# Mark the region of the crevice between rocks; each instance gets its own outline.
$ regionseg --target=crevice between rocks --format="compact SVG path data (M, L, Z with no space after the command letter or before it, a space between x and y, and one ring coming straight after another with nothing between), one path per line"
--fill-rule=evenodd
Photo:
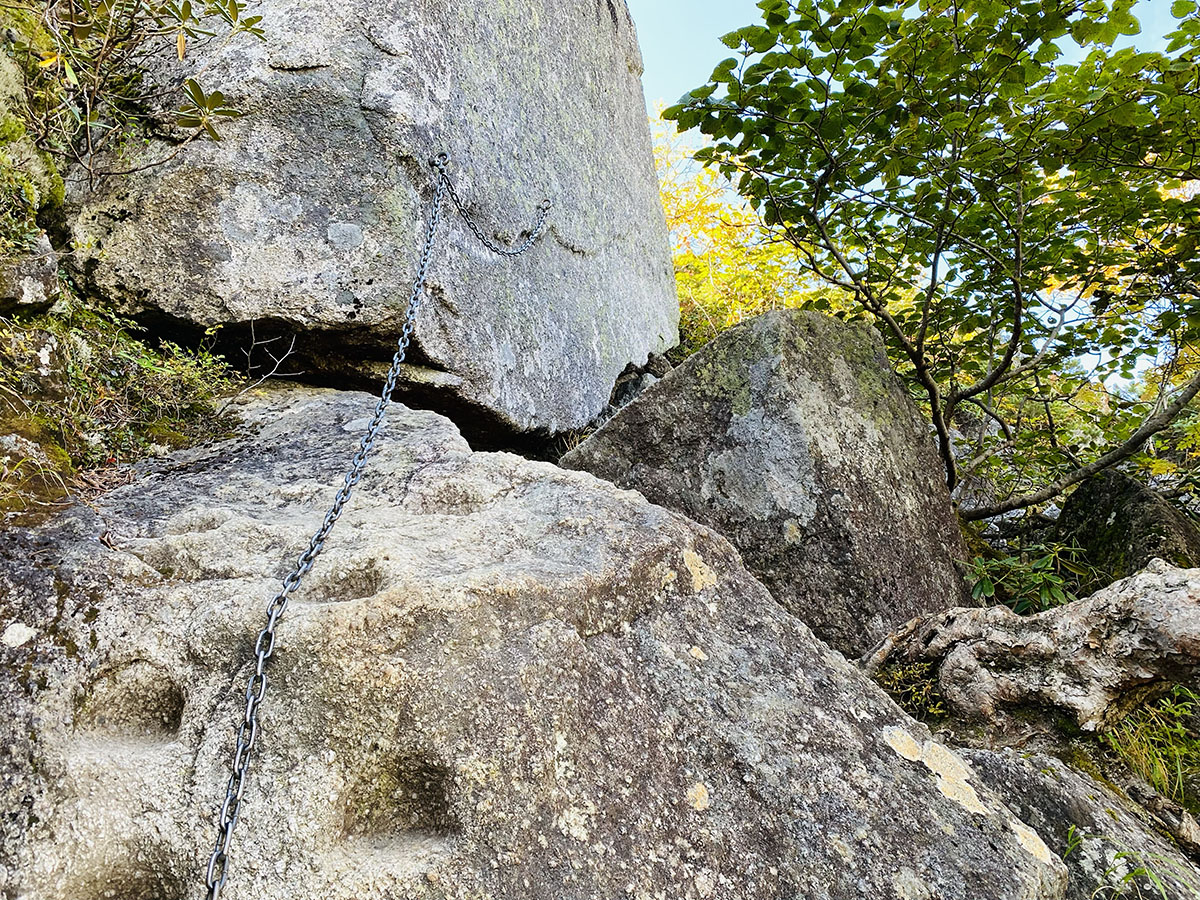
M154 309L133 316L151 341L167 340L186 347L199 348L207 343L238 371L256 380L274 369L279 355L290 351L270 381L289 382L344 391L360 391L376 395L382 391L383 375L392 360L393 349L357 339L354 327L342 329L298 330L295 325L275 318L224 324L213 339L199 326ZM507 451L533 460L556 461L572 438L570 434L553 434L543 428L524 432L493 410L455 394L444 382L457 378L428 359L415 337L406 356L410 378L398 384L392 399L411 408L432 411L451 420L474 451Z

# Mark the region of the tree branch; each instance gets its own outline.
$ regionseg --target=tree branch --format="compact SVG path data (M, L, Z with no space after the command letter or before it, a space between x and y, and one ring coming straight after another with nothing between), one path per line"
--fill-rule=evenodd
M1101 471L1127 459L1138 453L1149 439L1169 426L1200 392L1200 374L1196 374L1185 386L1172 402L1147 418L1134 434L1122 444L1088 464L1077 468L1038 491L1010 498L1000 503L961 512L961 517L968 521L975 521L996 516L1051 500L1067 489Z

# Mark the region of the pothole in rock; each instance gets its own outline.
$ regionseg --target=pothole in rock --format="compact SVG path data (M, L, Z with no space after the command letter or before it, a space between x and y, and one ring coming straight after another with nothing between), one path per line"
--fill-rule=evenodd
M185 697L182 688L164 667L145 660L134 660L102 675L89 686L80 701L76 718L77 726L84 730L114 737L172 739L178 733L185 705Z
M347 795L343 830L346 841L358 850L384 856L431 859L446 852L459 827L452 803L452 772L446 767L420 753L382 753L361 769Z
M145 869L134 866L130 871L115 872L79 885L67 895L63 895L65 900L183 900L189 894L185 882L173 872L164 867Z
M379 593L386 585L386 576L373 557L341 561L325 560L326 571L315 576L303 595L303 601L311 603L331 603L346 602L371 597Z

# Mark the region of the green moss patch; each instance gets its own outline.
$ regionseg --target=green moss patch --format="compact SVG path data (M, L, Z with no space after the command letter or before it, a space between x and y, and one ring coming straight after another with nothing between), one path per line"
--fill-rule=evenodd
M135 324L76 302L62 302L49 313L0 320L0 433L10 457L0 490L0 510L8 511L41 505L66 493L74 472L132 461L168 449L175 449L227 429L233 421L218 414L222 399L235 388L234 374L222 359L204 350L188 350L169 342L150 343L142 339Z

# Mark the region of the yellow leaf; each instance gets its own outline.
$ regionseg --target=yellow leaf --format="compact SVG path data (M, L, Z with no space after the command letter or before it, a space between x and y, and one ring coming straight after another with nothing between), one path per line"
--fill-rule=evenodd
M177 48L178 58L183 61L186 51L186 35L183 31L179 31L177 38Z
M39 62L39 68L48 68L55 65L59 62L59 55L56 53L51 53Z

